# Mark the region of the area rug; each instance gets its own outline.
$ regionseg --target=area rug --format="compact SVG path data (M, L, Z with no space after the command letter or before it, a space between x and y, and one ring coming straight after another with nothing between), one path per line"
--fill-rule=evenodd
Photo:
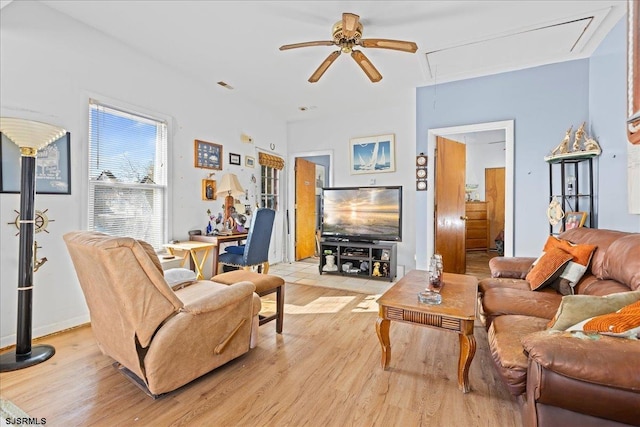
M8 425L17 424L13 421L19 418L31 418L27 414L14 404L10 401L6 399L0 398L0 425Z

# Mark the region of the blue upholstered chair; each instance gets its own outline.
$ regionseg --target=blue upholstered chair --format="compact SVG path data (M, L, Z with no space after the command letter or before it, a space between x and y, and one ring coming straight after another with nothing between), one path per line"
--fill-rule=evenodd
M269 248L275 215L275 211L271 209L261 208L256 211L247 238L245 245L227 247L226 252L220 255L218 261L219 265L226 265L249 270L256 266L262 274L268 274L269 266L268 258L269 252Z

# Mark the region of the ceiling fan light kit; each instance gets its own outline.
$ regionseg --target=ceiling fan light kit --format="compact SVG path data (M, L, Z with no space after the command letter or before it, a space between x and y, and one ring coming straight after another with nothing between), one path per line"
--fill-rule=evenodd
M287 50L297 48L315 46L338 46L340 49L331 53L320 65L311 76L308 81L311 83L317 82L341 53L350 53L352 57L372 82L379 82L383 77L361 50L354 50L354 47L388 49L411 53L415 53L418 48L416 43L407 41L384 39L362 39L363 26L359 21L359 16L351 13L343 13L342 20L335 23L332 29L333 40L306 42L284 45L279 48L281 50Z

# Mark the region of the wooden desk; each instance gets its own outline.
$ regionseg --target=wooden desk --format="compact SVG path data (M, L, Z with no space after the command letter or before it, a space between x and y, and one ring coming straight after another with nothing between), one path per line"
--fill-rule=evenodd
M202 269L205 261L211 249L216 247L216 245L211 243L187 241L189 242L183 242L172 244L166 244L164 245L171 255L182 256L181 266L184 267L186 261L190 256L193 261L197 275L197 279L203 279ZM202 252L202 258L198 260L198 252ZM218 252L215 249L214 252Z
M391 320L431 327L459 334L458 386L465 393L469 391L468 371L476 350L476 342L473 334L477 305L477 279L472 276L448 273L443 274L443 286L441 290L442 304L432 305L419 302L417 295L428 286L427 271L412 270L386 292L378 299L379 309L379 317L376 324L376 329L382 349L382 358L381 362L383 369L387 369L391 358L391 350L389 332Z
M218 264L220 245L224 243L238 242L239 245L241 241L247 240L248 233L238 233L240 234L224 235L213 235L209 236L201 235L193 235L189 237L191 241L203 242L212 244L217 247L212 251L212 276L218 275Z

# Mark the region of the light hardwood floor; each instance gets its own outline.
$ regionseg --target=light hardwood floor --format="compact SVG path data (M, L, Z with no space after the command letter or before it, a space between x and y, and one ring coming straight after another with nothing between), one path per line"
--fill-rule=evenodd
M383 371L380 366L381 353L375 330L376 311L356 311L367 295L363 293L298 284L286 284L286 311L283 335L276 334L274 321L260 327L258 348L174 392L153 400L112 367L112 360L99 352L89 326L48 337L41 341L56 346L56 355L47 362L24 370L0 374L0 395L16 404L32 417L46 417L48 426L409 426L522 426L518 406L500 382L495 372L488 349L486 332L480 324L476 324L475 332L478 348L470 369L471 392L465 395L457 389L458 338L456 334L393 322L391 328L392 357L389 370ZM319 298L330 298L319 309L305 309Z

